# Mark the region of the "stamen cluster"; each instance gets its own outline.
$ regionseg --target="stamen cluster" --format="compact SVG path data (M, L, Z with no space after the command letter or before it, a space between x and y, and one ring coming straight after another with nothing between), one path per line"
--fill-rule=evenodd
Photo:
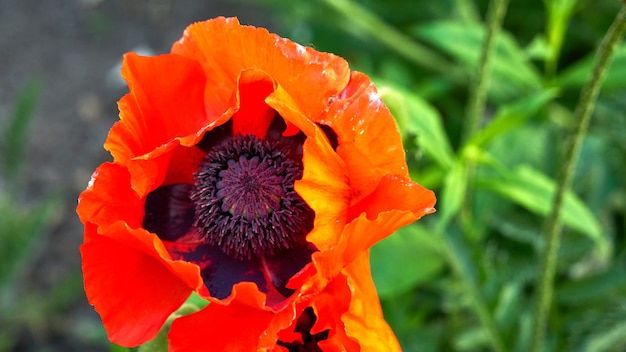
M191 194L191 199L195 205L195 225L207 240L227 254L242 260L265 254L273 255L282 250L305 244L305 236L313 227L314 212L294 190L294 182L302 177L302 161L292 159L279 141L275 142L260 139L252 135L237 135L227 142L212 149L203 160L195 176L195 187Z

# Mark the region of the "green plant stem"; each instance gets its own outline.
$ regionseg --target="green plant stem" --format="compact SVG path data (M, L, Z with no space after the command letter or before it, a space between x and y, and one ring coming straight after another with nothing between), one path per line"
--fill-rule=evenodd
M419 44L409 37L383 21L372 12L352 1L348 0L320 0L324 3L339 13L347 20L344 25L346 30L351 32L358 31L365 33L368 37L376 40L417 65L439 73L450 74L450 67L456 67L443 57L437 54L431 50Z
M466 117L464 129L464 142L470 139L478 130L484 113L488 87L490 67L497 36L501 28L503 19L505 15L508 3L508 0L491 0L487 18L487 32L482 48L481 57L476 75L470 87L470 92L469 100L466 112Z
M485 108L490 71L490 66L496 41L508 4L508 0L491 0L487 17L487 32L483 43L480 61L476 75L473 79L470 89L462 143L467 142L479 129ZM450 260L471 299L472 308L488 335L493 351L505 351L505 347L494 319L486 304L479 287L472 275L469 267L458 260L462 254L462 248L458 246L448 238L447 245ZM465 199L461 213L462 219L470 219L471 207L471 180L473 176L475 167L472 160L468 158L467 162L465 176L467 183L465 190ZM465 226L465 233L472 231L473 226Z
M565 193L571 186L573 175L583 140L586 134L593 110L612 57L626 27L626 4L622 4L621 8L599 47L591 77L583 89L578 104L574 113L574 117L578 124L566 151L564 163L557 179L557 190L554 198L551 212L546 221L544 232L546 246L543 253L537 285L538 289L535 305L532 346L531 351L540 352L543 348L546 330L553 294L553 283L556 269L558 249L560 244L561 224L560 219Z
M470 89L463 134L462 144L466 143L479 131L486 104L491 61L498 34L501 28L508 4L508 0L491 0L490 3L487 18L487 32L483 44L480 61L476 75L473 79ZM467 185L461 215L463 223L471 226L465 226L466 230L472 227L469 223L472 218L472 189L471 185L475 172L475 165L472 159L467 157L466 175Z

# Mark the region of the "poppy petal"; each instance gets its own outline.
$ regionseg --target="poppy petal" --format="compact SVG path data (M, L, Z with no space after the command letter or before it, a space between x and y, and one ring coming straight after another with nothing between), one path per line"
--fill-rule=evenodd
M189 242L165 242L165 246L174 259L187 262L194 263L200 267L202 279L210 297L222 300L229 297L234 286L238 283L243 281L254 283L260 291L268 292L268 287L267 282L261 269L262 265L258 259L250 261L241 261L227 255L215 247L208 245L202 240Z
M290 93L295 103L310 116L318 116L325 108L329 98L339 93L347 84L349 77L349 68L347 62L341 58L331 54L316 51L270 33L266 29L247 26L241 26L236 18L226 18L221 17L208 21L196 23L188 27L183 36L172 48L172 53L180 54L201 63L206 73L208 86L215 87L212 99L221 100L230 98L236 84L235 80L241 71L253 68L266 72L281 86Z
M311 255L315 250L313 246L287 250L272 256L266 256L262 258L254 258L246 261L238 260L225 254L218 249L199 240L190 242L164 242L165 246L174 259L182 260L197 264L201 269L201 275L207 290L211 297L223 300L229 297L234 286L240 282L250 282L256 284L259 290L265 294L268 306L277 309L286 302L286 298L293 294L295 290L291 289L288 284L291 278L307 264L311 261Z
M200 163L206 155L205 151L197 147L187 147L179 145L173 149L170 161L167 166L167 170L162 185L179 184L194 184L194 174L197 170Z
M368 195L350 208L348 214L348 221L352 221L356 217L365 211L369 220L375 220L379 213L387 211L403 211L407 210L413 212L416 220L427 214L433 213L436 200L434 193L418 184L397 175L385 175L380 181L375 189ZM394 199L393 203L389 203L389 199ZM383 238L377 238L377 241Z
M283 117L286 124L286 129L283 134L283 136L290 136L295 134L299 131L301 131L308 136L315 134L315 125L306 112L302 110L291 96L280 84L266 99L267 104L273 108Z
M342 256L341 262L345 265L349 265L360 253L367 250L378 241L390 235L399 228L414 222L416 218L413 212L408 210L402 211L395 210L379 213L375 220L369 220L365 212L353 221L347 224L342 235L342 243L338 245L336 251L328 253L329 258L334 258L337 256ZM330 259L334 261L340 259Z
M243 135L250 134L254 135L258 138L264 138L269 127L277 112L265 103L266 98L274 89L274 81L265 73L259 70L244 70L240 75L238 85L237 98L238 102L236 103L239 108L237 112L232 116L233 126L233 135L239 134Z
M80 195L77 210L79 217L83 223L91 222L103 226L107 226L116 221L122 219L131 227L136 228L141 226L143 215L142 207L143 203L135 193L126 186L130 184L130 176L127 169L117 164L109 163L105 163L96 169L92 176L87 189Z
M401 351L401 348L393 332L384 319L381 306L377 295L375 286L370 273L369 253L367 250L357 257L355 261L344 269L352 295L351 297L349 310L342 317L347 335L358 341L360 346L360 350L364 352L370 351L373 352L380 351L381 346L384 346L385 351Z
M85 243L81 246L82 266L85 284L85 290L89 301L100 315L109 338L112 342L126 346L137 346L155 337L168 316L180 306L200 283L200 277L197 265L181 262L172 262L162 256L167 254L163 248L157 249L154 244L158 239L143 230L131 230L120 221L105 229L105 233L98 234L95 224L87 223L85 231Z
M134 157L146 154L178 137L194 136L210 122L207 116L221 116L226 107L208 112L205 110L204 93L206 86L203 70L197 62L181 56L168 54L154 57L143 57L130 52L123 57L122 74L128 84L130 92L120 100L120 121L114 125L105 144L105 149L109 150L116 161L126 161ZM212 105L207 108L216 109L216 106Z
M125 55L122 67L122 74L128 83L130 92L119 101L120 121L114 124L105 142L105 149L110 151L115 161L128 167L131 174L131 185L140 197L163 182L171 156L167 154L181 144L189 147L196 144L206 129L223 123L232 113L227 108L228 101L205 104L204 95L206 84L203 70L199 64L185 57L170 54L153 57L144 57L130 53Z
M264 309L264 296L260 295L255 285L250 283L240 283L234 288L232 298L226 305L218 303L211 303L204 309L196 313L176 319L173 323L169 335L170 351L176 352L207 351L255 351L264 331L272 320L274 313Z
M319 342L318 344L322 351L358 351L359 347L358 340L351 337L346 334L344 323L341 320L342 315L348 310L350 302L352 298L352 294L349 288L347 279L345 275L338 275L319 295L315 297L311 305L314 309L317 317L317 321L310 331L311 334L319 334L324 331L329 330L328 338Z
M266 278L271 282L273 287L286 298L295 292L288 284L291 278L297 273L303 269L305 265L311 262L311 254L317 250L314 246L310 245L285 250L272 256L265 256L262 258L263 264L263 268Z
M347 209L350 202L350 187L347 175L345 173L345 165L334 152L319 129L317 134L308 137L303 146L304 151L303 156L304 171L302 179L295 182L295 190L315 212L314 228L307 236L307 240L312 243L321 251L331 248L340 239L337 235L341 232L345 222Z
M184 184L172 184L174 185L161 186L147 195L144 208L145 214L142 225L144 229L157 235L161 240L168 241L175 241L181 238L190 232L194 221L195 209L193 202L188 197L194 185Z
M305 295L306 299L298 301L298 312L297 316L288 327L279 332L277 350L282 350L280 346L293 350L320 351L359 351L358 341L346 334L344 324L341 319L343 314L348 311L352 294L345 275L341 274L333 279L324 289L311 296Z
M339 239L333 247L313 254L313 261L321 275L327 277L334 277L342 267L350 264L358 255L367 250L378 241L390 235L399 228L415 221L424 215L434 212L435 199L431 191L425 189L417 184L390 174L383 178L377 189L371 195L355 205L350 211L350 217L358 215L343 227ZM393 199L395 203L389 203L387 199Z
M408 175L404 152L400 135L394 119L378 95L376 89L367 76L358 72L353 72L349 83L340 96L330 104L327 111L318 122L330 126L337 135L339 144L337 151L346 164L352 189L352 201L357 202L375 188L382 176L389 174Z

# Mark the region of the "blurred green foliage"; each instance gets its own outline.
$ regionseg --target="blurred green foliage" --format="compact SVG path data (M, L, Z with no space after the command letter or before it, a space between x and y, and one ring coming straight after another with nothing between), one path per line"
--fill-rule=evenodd
M466 142L461 141L471 79L478 67L482 43L485 37L488 1L454 0L430 1L392 0L331 1L261 0L277 13L280 34L301 43L345 57L354 69L370 74L397 120L404 141L412 178L437 191L439 212L399 231L372 248L372 269L386 317L406 351L490 351L492 328L501 340L505 351L528 351L532 337L532 316L540 258L544 245L541 229L549 212L568 134L575 124L573 114L581 89L590 76L595 50L618 11L620 1L558 0L511 2L493 52L485 113L479 131ZM559 252L554 304L548 326L546 351L622 351L626 349L626 102L626 45L619 48L609 71L580 155L572 189L566 196L561 218L565 226ZM475 165L474 177L468 177L468 165Z
M41 90L41 82L32 79L19 93L15 103L8 116L2 116L0 127L0 292L0 351L13 351L25 328L32 332L43 331L48 318L49 313L58 311L66 305L68 300L74 299L79 291L83 281L68 282L55 288L49 292L26 292L16 284L25 270L30 266L34 256L40 248L41 240L58 207L59 199L55 196L44 198L35 203L26 201L24 194L24 186L23 177L26 158L26 149L30 140L30 126Z

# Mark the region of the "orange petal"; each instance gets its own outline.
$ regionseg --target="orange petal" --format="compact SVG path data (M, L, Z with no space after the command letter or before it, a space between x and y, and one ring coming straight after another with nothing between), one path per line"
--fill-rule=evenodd
M302 179L295 182L295 190L315 212L314 228L307 236L307 240L314 244L321 252L331 247L339 240L338 236L341 232L346 220L346 213L350 200L350 187L343 163L332 150L320 131L308 137L303 146L303 161L304 167Z
M331 248L313 254L312 259L321 277L334 278L343 267L351 264L353 260L380 240L390 235L399 228L415 221L424 215L434 212L434 205L435 199L433 193L414 183L391 175L384 178L373 193L350 209L350 217L358 216L345 225L335 244ZM393 203L388 202L392 199Z
M195 147L185 147L180 145L172 150L170 161L167 166L167 171L164 179L160 186L175 184L193 184L194 173L197 172L200 163L206 155L206 152L199 148Z
M111 129L105 143L105 149L109 150L114 157L114 161L127 166L131 174L132 189L141 197L162 183L166 177L166 172L171 156L167 154L180 145L193 146L199 141L205 131L223 123L229 118L232 111L227 108L229 100L215 101L205 104L205 96L206 83L201 65L185 57L170 54L153 57L142 57L132 53L125 55L122 69L122 73L131 91L119 101L120 119Z
M319 123L328 125L337 133L339 141L337 152L345 162L349 175L353 202L357 202L375 188L381 177L387 174L395 174L409 177L401 138L394 120L391 114L378 95L376 89L367 76L358 72L353 72L349 83L341 95L330 104L326 113L320 117Z
M258 345L258 351L269 351L276 350L276 343L279 338L279 332L288 327L295 321L296 314L295 311L295 304L290 304L281 311L275 313L272 320L260 337L260 341Z
M314 308L317 319L316 323L311 330L311 333L315 334L325 330L330 330L329 339L319 342L319 346L324 351L359 351L358 341L347 335L341 318L344 313L348 311L352 296L348 286L346 277L343 275L339 275L318 295L312 301L311 306Z
M385 175L380 181L375 189L368 195L350 208L348 214L348 221L351 221L362 213L366 213L369 220L375 220L379 213L390 211L412 211L416 220L427 214L433 213L436 200L434 193L418 184L409 180L396 175ZM376 238L377 241L383 238Z
M296 104L311 117L319 115L325 108L329 98L339 93L347 84L349 76L349 68L344 59L331 54L318 52L311 48L304 47L291 41L269 33L266 29L239 25L237 18L219 18L197 23L188 27L183 36L172 48L172 52L188 57L202 64L206 74L208 86L214 87L215 99L228 99L231 95L240 72L247 69L257 69L265 72L290 93Z
M384 319L380 304L370 272L369 252L363 252L353 263L344 269L352 295L348 312L342 316L342 320L345 324L345 328L347 335L358 341L362 352L375 352L380 351L383 345L385 351L401 351L401 348L393 332Z
M345 265L350 264L358 255L367 250L378 241L390 235L399 228L415 221L417 216L409 210L381 212L375 220L369 220L364 213L346 226L342 235L342 240L345 241L342 245L338 246L335 255L337 257L342 251L343 259L339 260Z
M151 152L122 163L127 167L131 176L130 183L131 188L140 198L144 198L149 192L163 185L178 183L184 183L189 184L193 183L193 175L202 159L206 153L200 149L193 146L189 147L181 145L179 140L175 140L158 147Z
M130 176L127 169L117 164L109 163L104 163L94 172L87 188L79 197L77 210L80 220L84 223L91 222L103 226L107 226L118 220L124 220L130 227L135 228L140 227L143 219L143 203L135 193L130 188Z
M243 135L250 134L254 135L259 138L264 138L271 123L277 112L265 103L265 99L274 89L275 83L265 72L254 69L242 71L238 81L237 101L238 111L232 116L233 126L233 135L239 134Z
M264 295L260 294L255 285L251 283L243 283L235 286L233 290L233 298L225 305L215 301L199 312L176 319L173 323L169 335L170 351L174 352L211 351L256 351L263 332L268 326L273 317L273 313L263 309L264 303Z
M314 135L316 132L316 126L305 111L301 110L297 103L283 87L279 85L268 97L266 100L267 104L277 111L283 118L287 126L286 131L282 134L285 136L290 136L302 131L305 135L310 136Z
M109 338L112 342L129 347L138 345L155 337L168 316L182 304L193 290L201 284L198 266L187 263L170 261L163 257L168 255L163 248L155 248L156 237L144 231L128 229L122 222L117 222L98 235L95 224L87 223L85 231L85 243L81 246L82 264L86 293L89 301L100 315Z
M206 86L203 70L197 62L181 56L168 54L154 57L142 57L130 52L124 56L122 74L128 83L130 91L119 103L121 120L114 125L105 143L105 148L110 151L116 161L127 161L132 158L146 154L178 137L196 136L200 130L225 112L227 102L212 102L205 107L204 93Z

